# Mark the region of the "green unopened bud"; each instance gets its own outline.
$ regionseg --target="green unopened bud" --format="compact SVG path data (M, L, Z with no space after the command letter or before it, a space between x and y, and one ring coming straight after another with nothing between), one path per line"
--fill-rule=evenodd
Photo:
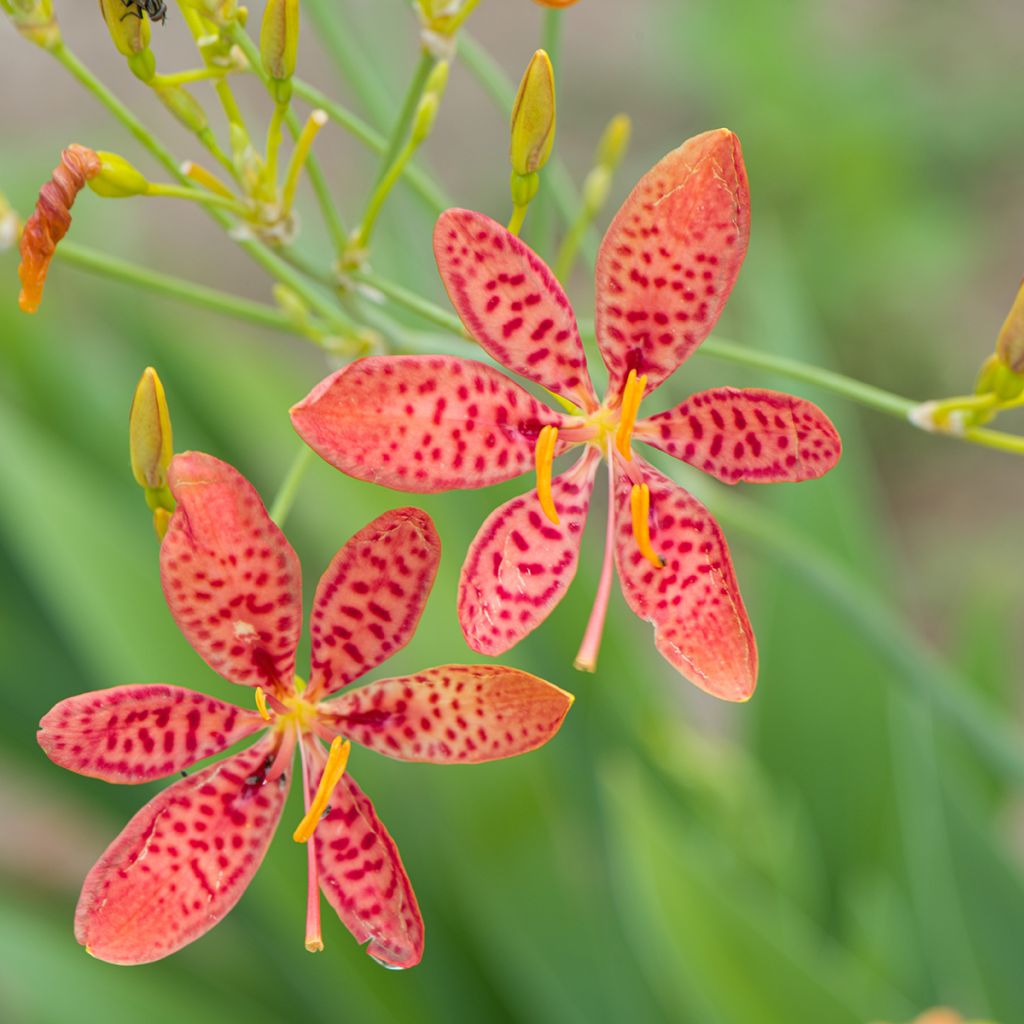
M53 13L52 0L1 0L4 11L10 15L15 25L24 38L43 49L52 50L61 42L61 35L58 23Z
M101 161L101 168L98 174L87 182L88 187L101 196L108 198L123 198L145 194L149 188L149 183L145 176L126 160L117 154L102 151L97 154Z
M181 85L153 82L153 88L158 97L179 121L196 134L200 134L206 131L209 125L207 116L201 105Z
M1024 373L1024 283L1023 281L1012 307L999 333L996 344L996 353L1005 364L1015 373Z
M244 27L247 14L246 9L237 7L237 0L179 0L182 6L190 8L209 20L219 27L225 27L236 21Z
M120 53L129 58L149 49L151 39L152 27L149 17L135 16L136 12L126 6L122 0L99 0L100 10L114 44Z
M544 166L550 156L555 139L556 109L554 74L550 59L543 49L535 52L521 80L512 111L510 130L510 161L514 171L523 176L531 174Z
M611 172L607 167L599 166L592 169L585 178L582 190L582 199L584 207L590 215L596 214L605 203L610 189L612 178Z
M449 63L443 60L436 63L425 84L423 93L416 110L410 136L413 144L418 145L428 137L432 129L448 79Z
M161 492L167 485L167 469L173 455L172 428L164 389L155 369L147 366L136 388L129 416L130 457L133 474L138 484L147 491L147 500L151 500L148 492ZM151 508L163 505L161 501L151 502Z
M606 127L599 143L596 156L596 164L607 168L612 171L616 169L627 149L631 134L631 120L628 115L620 114L612 118Z
M263 67L271 79L281 82L290 79L295 72L299 31L299 0L268 0L262 22L260 38L260 50Z

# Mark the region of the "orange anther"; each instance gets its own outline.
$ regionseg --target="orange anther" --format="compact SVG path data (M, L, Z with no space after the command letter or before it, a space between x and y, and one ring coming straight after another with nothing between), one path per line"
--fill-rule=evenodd
M553 524L559 525L560 521L552 494L552 471L554 455L558 437L558 428L548 424L542 428L538 436L535 452L535 461L537 477L537 494L542 510Z
M331 795L344 774L346 769L351 747L350 741L335 737L331 745L327 761L316 793L304 817L293 834L294 842L305 843L311 838L328 805Z
M654 550L651 542L649 526L650 502L650 493L649 486L645 483L632 486L630 498L633 533L641 553L655 568L660 569L664 567L664 562Z
M638 377L635 368L629 372L623 392L620 420L615 439L616 448L626 461L631 461L631 438L639 408L646 387L647 379L646 375Z

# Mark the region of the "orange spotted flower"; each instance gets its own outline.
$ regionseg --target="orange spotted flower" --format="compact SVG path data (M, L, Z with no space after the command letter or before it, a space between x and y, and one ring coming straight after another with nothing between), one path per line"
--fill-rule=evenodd
M321 950L320 891L371 957L391 968L414 966L422 957L424 930L417 902L393 840L346 769L351 740L398 760L451 764L480 763L536 749L557 733L572 696L533 675L495 665L448 665L347 690L348 685L403 647L412 637L437 572L441 546L429 516L414 507L386 512L341 547L318 584L311 613L312 667L308 685L294 675L302 616L300 567L295 552L267 514L254 488L232 467L206 454L176 455L168 473L177 506L160 552L162 585L173 617L197 653L227 680L254 689L257 710L246 710L194 691L167 685L122 686L72 697L56 705L40 723L39 742L53 762L82 774L117 783L143 783L172 774L260 732L257 743L175 782L142 808L103 854L85 881L75 917L75 936L95 957L117 964L141 964L165 957L205 934L237 903L263 858L286 803L293 753L298 748L306 814L293 836L308 847L306 949Z
M629 608L654 625L656 648L681 674L718 698L744 701L756 686L757 652L724 537L708 509L632 450L639 440L730 483L796 481L819 477L837 463L841 441L827 417L809 401L763 389L715 388L646 419L637 419L641 402L677 369L710 333L737 278L749 241L749 190L738 139L725 129L691 138L643 176L609 227L597 257L596 339L610 378L603 402L595 395L572 307L553 273L531 249L490 218L467 210L448 210L438 220L433 243L442 281L467 330L497 362L551 392L568 411L555 412L508 377L480 362L443 356L374 357L357 361L325 380L291 411L296 430L323 458L350 475L405 491L426 492L493 485L536 467L537 490L504 504L486 520L469 550L460 581L458 616L472 649L491 655L505 651L543 622L562 597L575 574L597 466L607 460L609 508L604 560L593 611L575 663L593 671L616 568ZM552 479L553 458L574 448L582 453L575 465Z

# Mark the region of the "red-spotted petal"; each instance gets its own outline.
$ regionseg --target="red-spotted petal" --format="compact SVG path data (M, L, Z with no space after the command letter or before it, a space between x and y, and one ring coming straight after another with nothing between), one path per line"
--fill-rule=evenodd
M441 214L434 231L434 250L439 270L450 298L468 331L496 360L513 371L573 401L587 411L596 409L598 402L586 367L586 357L570 302L549 268L532 250L500 224L482 214L462 209L450 209Z
M61 701L42 718L37 739L51 761L77 773L117 783L138 783L160 778L220 752L267 724L255 713L184 688L157 684L118 687L81 694Z
M680 673L706 692L729 701L748 700L756 686L757 656L754 638L741 598L724 535L707 509L687 492L637 459L650 491L650 534L652 546L666 564L658 570L641 554L634 536L630 506L631 482L623 475L617 481L616 563L626 602L637 615L654 624L656 648Z
M479 763L517 755L540 747L556 734L574 699L570 694L526 672L495 665L450 665L429 669L408 677L379 680L344 695L320 707L340 733L365 746L400 760L443 764Z
M220 921L236 904L261 863L280 816L288 790L284 777L268 783L264 775L277 738L269 737L253 747L206 768L164 790L136 814L88 874L76 911L75 935L91 955L111 963L139 964L161 959L198 938Z
M290 411L295 430L324 459L350 476L399 490L424 493L482 487L508 480L532 468L537 437L544 424L560 425L565 419L540 403L509 378L482 363L445 356L392 356L361 359L327 378Z
M576 573L581 538L586 520L599 454L592 448L570 470L552 481L552 495L561 522L555 526L543 512L535 490L498 507L486 520L470 546L460 577L458 600L459 621L469 647L490 656L504 653L543 622L562 598Z
M161 578L167 602L178 626L201 657L220 674L234 683L290 690L293 684L296 651L301 627L301 577L298 558L278 527L271 521L255 489L239 472L224 462L203 453L191 452L175 456L169 468L169 484L178 504L161 547Z
M648 392L664 381L710 333L735 282L747 248L749 229L749 192L739 142L733 133L723 129L694 136L655 165L638 183L610 225L599 251L596 276L596 332L601 351L610 372L609 395L619 393L631 369L647 377Z
M828 417L813 403L787 394L761 389L720 388L694 395L677 407L637 423L633 436L729 483L801 481L820 477L834 467L841 454L841 439Z
M318 823L314 836L321 889L345 926L360 944L368 942L367 953L378 962L393 968L408 968L418 963L423 956L424 928L416 898L394 842L377 816L372 804L349 775L344 775L331 796L331 809Z
M334 691L366 673L406 645L414 633L433 584L440 560L440 541L431 518L417 508L403 508L384 513L353 536L337 553L318 584L311 618L312 668L307 700Z

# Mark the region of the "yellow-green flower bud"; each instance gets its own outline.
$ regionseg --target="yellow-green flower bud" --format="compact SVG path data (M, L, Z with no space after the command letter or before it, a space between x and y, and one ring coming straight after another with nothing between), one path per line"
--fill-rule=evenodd
M138 484L149 492L162 490L167 484L166 472L173 455L172 427L164 389L155 369L147 366L136 388L129 416L130 457L133 474Z
M596 164L612 171L618 166L628 146L631 134L631 120L628 115L620 114L612 118L606 127L598 146Z
M149 183L145 176L126 160L117 154L102 151L97 154L101 161L101 171L87 182L89 188L99 195L108 198L122 198L145 194L149 188Z
M996 352L1000 359L1015 373L1024 373L1024 283L1023 281L1012 307L999 333L996 344Z
M411 142L415 145L422 143L431 132L448 79L449 65L447 61L439 61L432 70L425 84L423 93L416 110L411 131Z
M194 133L199 134L207 130L209 126L207 115L200 104L181 85L153 82L153 88L158 97L177 119Z
M554 74L549 55L542 49L535 52L521 80L512 111L510 131L510 161L513 169L518 175L526 176L542 168L550 156L555 138L556 112Z
M268 0L261 27L260 48L263 67L272 80L281 81L290 79L295 72L299 31L299 0Z
M149 49L151 38L152 26L148 17L135 17L135 12L125 6L122 0L99 0L100 10L114 44L120 53L129 58Z
M53 13L52 0L2 0L4 9L11 17L15 25L24 38L43 49L52 50L62 41L58 22Z

